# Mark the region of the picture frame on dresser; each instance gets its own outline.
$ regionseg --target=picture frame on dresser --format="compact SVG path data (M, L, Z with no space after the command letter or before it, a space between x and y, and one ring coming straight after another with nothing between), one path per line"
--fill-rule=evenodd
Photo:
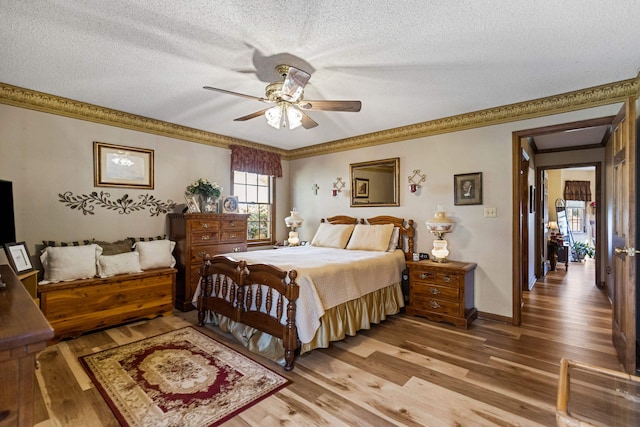
M25 242L14 242L5 244L4 247L5 253L11 267L16 274L20 274L32 271L34 268Z
M198 202L198 196L190 194L185 194L185 198L189 214L190 213L199 213L200 211L199 205Z
M222 207L222 213L238 213L238 197L236 196L228 195L230 196L226 196L223 198Z

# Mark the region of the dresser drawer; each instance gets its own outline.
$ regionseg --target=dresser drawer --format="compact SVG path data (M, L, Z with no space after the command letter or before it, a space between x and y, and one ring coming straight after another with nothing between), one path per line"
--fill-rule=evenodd
M190 263L193 264L202 265L205 255L214 256L223 253L227 253L246 252L247 248L246 242L241 242L234 244L219 244L208 246L200 246L191 248L190 253Z
M244 242L246 238L246 230L242 229L236 230L223 230L220 234L220 243L240 242Z
M460 311L460 303L453 301L449 301L432 298L417 297L410 301L412 309L424 312L428 312L451 316L458 316Z
M214 220L205 220L207 219L199 220L194 220L189 221L189 227L191 232L206 231L218 231L220 228L220 221Z
M246 229L246 220L221 220L219 221L220 225L221 230L242 230Z
M218 243L220 240L220 232L216 230L209 230L207 231L192 231L190 238L191 244L196 245L208 245L214 243Z
M411 282L411 295L417 298L435 298L455 301L458 302L460 297L460 289L457 287L441 286L431 283Z

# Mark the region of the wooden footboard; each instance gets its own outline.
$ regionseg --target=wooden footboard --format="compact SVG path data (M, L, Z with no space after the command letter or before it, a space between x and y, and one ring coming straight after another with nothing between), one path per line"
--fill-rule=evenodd
M295 321L296 309L296 301L299 295L299 288L296 282L297 272L293 270L287 272L274 266L263 264L248 265L243 261L238 261L223 256L207 257L201 272L201 292L198 298L198 325L203 326L207 309L233 320L252 327L281 339L285 350L285 371L293 369L296 349L299 346Z

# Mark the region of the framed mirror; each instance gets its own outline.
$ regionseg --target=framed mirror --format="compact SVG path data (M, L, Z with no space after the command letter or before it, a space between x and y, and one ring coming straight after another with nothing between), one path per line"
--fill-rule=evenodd
M399 158L386 159L350 164L351 190L351 207L399 206Z

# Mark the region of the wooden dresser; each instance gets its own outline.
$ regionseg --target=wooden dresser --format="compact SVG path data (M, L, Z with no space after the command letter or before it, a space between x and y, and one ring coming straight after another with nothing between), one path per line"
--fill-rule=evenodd
M6 284L6 288L0 290L0 426L34 426L35 370L37 353L46 347L46 342L53 337L53 330L37 306L34 300L27 290L8 265L0 265L0 272L2 279Z
M188 311L194 308L191 302L197 286L199 277L199 270L202 266L204 256L233 252L243 252L247 250L247 222L248 214L221 214L199 213L187 213L183 214L169 214L169 238L177 243L174 252L177 262L178 274L176 280L176 292L175 307L182 311Z
M428 260L414 262L412 261L407 262L410 274L410 287L409 304L406 309L407 314L412 315L423 316L431 320L449 322L459 327L467 329L471 323L477 316L477 311L474 306L474 271L477 264L464 262L450 261L443 263L438 263Z

